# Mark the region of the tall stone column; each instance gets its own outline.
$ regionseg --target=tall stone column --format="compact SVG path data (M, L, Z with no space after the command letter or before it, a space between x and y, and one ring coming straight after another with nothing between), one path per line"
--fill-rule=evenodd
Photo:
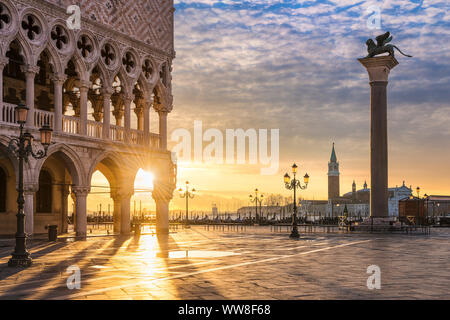
M131 139L130 135L131 127L131 102L133 101L134 97L133 95L124 95L123 100L124 98L124 122L125 138L124 136L125 142L129 143Z
M149 102L144 103L143 109L144 107L143 114L143 128L145 137L146 145L149 145L150 141L150 110L153 103L152 101L147 101Z
M371 90L371 182L370 203L371 217L378 218L384 218L389 216L388 205L388 147L387 124L387 90L388 78L390 71L399 63L393 56L383 56L379 57L358 59L361 64L366 68L369 75Z
M136 106L136 107L134 110L135 113L137 118L137 130L142 131L144 130L144 109L141 107Z
M26 185L24 188L24 198L25 202L24 206L25 220L25 233L29 235L33 235L34 231L34 202L35 194L38 190L38 186L36 185Z
M40 69L38 66L26 65L21 67L21 72L25 73L26 79L26 106L29 108L27 118L27 127L34 127L34 105L35 95L34 80L36 75Z
M130 202L132 195L133 197L134 191L132 190L128 190L121 193L121 208L120 233L123 234L128 234L131 232L130 217Z
M121 231L121 198L118 194L114 194L112 197L114 205L113 216L113 229L114 233L120 233Z
M165 150L167 150L167 118L168 112L166 111L160 111L158 112L159 116L159 127L160 145L160 149Z
M69 211L68 204L68 197L70 194L68 185L63 185L61 189L61 193L63 198L62 200L61 215L61 228L60 232L63 233L67 233L68 231L68 209Z
M80 91L80 130L79 134L82 135L86 135L87 133L87 123L88 101L88 93L91 83L86 81L82 81L81 80L79 89Z
M90 187L72 187L72 190L76 197L76 237L86 237L87 231L87 197L90 191Z
M9 60L8 58L4 57L0 57L0 110L2 110L3 106L3 73L4 67L8 64Z
M63 85L67 78L67 76L65 75L56 75L56 74L52 76L52 80L54 85L54 119L53 130L57 133L63 132L62 131L62 126L63 104Z
M159 234L169 234L169 207L170 201L173 196L173 190L175 189L176 183L171 175L170 169L167 166L164 170L165 164L163 167L158 170L156 178L154 182L154 188L152 196L155 201L156 205L156 232Z
M102 132L103 139L110 139L110 129L111 109L111 96L113 92L112 88L106 88L102 91L103 99L103 134Z

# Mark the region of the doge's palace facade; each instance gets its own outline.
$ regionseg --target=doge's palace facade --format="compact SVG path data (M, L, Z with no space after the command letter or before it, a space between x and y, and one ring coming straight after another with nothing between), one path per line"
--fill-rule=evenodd
M173 41L173 0L142 0L128 1L106 0L76 0L81 10L81 28L72 30L67 23L67 7L73 4L71 0L0 0L0 128L0 234L12 234L16 231L17 191L18 161L6 150L11 137L18 136L18 126L15 121L14 106L23 102L29 109L26 128L37 140L39 127L48 122L53 128L53 140L46 158L42 160L31 159L24 165L26 232L30 234L45 232L44 227L49 224L57 224L61 232L67 231L68 197L72 197L75 204L75 228L78 236L86 236L87 216L86 200L91 188L91 177L98 169L109 180L114 206L114 230L125 234L130 232L130 200L134 192L134 180L139 168L151 171L155 177L152 195L157 205L157 232L168 233L168 208L176 182L176 167L167 148L167 117L172 109L171 65L175 55ZM150 130L150 116L159 117L159 127L156 134ZM36 140L36 148L41 144Z

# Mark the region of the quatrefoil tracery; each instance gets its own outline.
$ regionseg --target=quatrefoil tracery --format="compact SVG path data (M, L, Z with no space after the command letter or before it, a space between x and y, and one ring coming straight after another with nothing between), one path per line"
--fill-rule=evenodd
M64 31L62 27L58 26L56 26L54 30L54 31L51 32L51 38L55 43L56 47L60 50L68 43L68 38Z
M104 47L101 51L101 55L104 60L104 61L107 66L111 65L112 61L113 63L115 59L115 55L111 45L107 44L106 43Z
M27 37L31 40L35 40L36 36L40 34L41 32L41 27L36 23L36 19L35 17L31 15L27 15L22 22L22 28L25 32L26 30Z
M125 68L128 73L132 72L134 70L135 64L133 57L131 53L127 52L124 57L123 56L122 62Z
M3 29L4 26L9 24L11 20L9 13L5 7L1 4L0 5L0 30Z
M77 43L77 46L80 51L80 52L83 57L83 58L87 58L92 51L93 51L93 47L90 40L87 36L83 35L84 36L81 36Z

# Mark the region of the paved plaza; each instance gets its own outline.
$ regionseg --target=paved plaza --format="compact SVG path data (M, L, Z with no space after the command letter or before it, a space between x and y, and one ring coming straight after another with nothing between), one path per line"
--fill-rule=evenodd
M12 240L0 240L0 299L209 299L437 299L448 299L450 291L449 251L450 229L433 229L430 235L372 234L335 234L325 233L305 234L298 240L290 240L287 233L276 233L265 227L249 227L237 230L212 230L198 225L189 229L180 229L165 236L146 234L139 237L92 237L84 241L75 241L68 239L51 242L35 239L29 245L34 261L33 266L27 269L8 268L7 264L14 244ZM381 273L381 290L368 290L367 285L367 268L372 265L380 266ZM69 266L78 266L81 271L81 289L67 289L67 279L73 273L66 273Z

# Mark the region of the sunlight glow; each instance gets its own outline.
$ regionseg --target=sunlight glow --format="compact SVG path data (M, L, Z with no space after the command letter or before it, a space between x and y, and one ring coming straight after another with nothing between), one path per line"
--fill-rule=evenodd
M154 177L153 173L145 171L141 169L140 168L136 176L135 181L134 188L137 189L148 189L153 190L153 183Z

